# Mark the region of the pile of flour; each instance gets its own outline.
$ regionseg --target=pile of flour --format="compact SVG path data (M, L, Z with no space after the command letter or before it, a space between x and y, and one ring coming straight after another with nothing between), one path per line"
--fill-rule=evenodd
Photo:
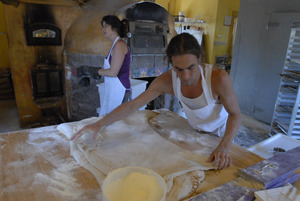
M163 200L164 192L158 181L156 177L136 172L133 172L122 178L116 180L110 183L104 191L104 194L109 201L121 201L119 200L126 201L158 201Z

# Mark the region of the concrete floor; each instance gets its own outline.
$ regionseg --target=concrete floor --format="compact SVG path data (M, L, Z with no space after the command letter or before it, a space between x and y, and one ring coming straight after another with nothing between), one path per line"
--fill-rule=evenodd
M234 143L238 144L243 147L247 148L256 144L270 137L269 135L269 131L270 125L263 122L261 122L249 116L242 114L242 116L241 125L238 133L234 140Z
M12 99L8 100L0 100L0 133L14 131L19 130L21 129L19 121L18 113L16 104L15 99Z
M260 142L268 138L269 138L268 132L269 130L269 125L256 120L248 116L244 115L242 115L242 121L241 126L237 135L234 141L237 144L246 148L247 148ZM0 133L8 132L13 131L20 130L21 128L19 122L18 114L15 101L14 99L10 100L0 100Z

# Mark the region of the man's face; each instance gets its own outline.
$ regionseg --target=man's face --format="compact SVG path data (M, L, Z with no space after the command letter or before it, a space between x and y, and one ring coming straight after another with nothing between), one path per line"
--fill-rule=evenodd
M200 58L198 59L195 55L191 54L183 54L185 55L172 56L172 63L173 69L177 74L181 81L181 84L185 86L191 86L197 84L198 81L200 76L200 71L198 67L200 63Z

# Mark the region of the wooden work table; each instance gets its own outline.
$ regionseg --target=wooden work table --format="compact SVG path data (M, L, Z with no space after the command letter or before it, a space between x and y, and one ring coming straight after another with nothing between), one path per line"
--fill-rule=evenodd
M58 126L50 126L46 127L38 128L0 134L0 200L11 201L19 201L26 200L35 201L39 200L46 201L77 200L75 201L85 200L101 200L101 191L99 185L93 175L85 169L79 166L70 154L70 144L68 139L55 128ZM205 179L198 188L197 193L203 192L225 183L238 177L238 172L242 169L263 160L264 159L235 144L233 144L230 151L233 161L233 165L229 168L222 170L207 170ZM210 146L214 146L218 143L220 139L209 134L203 134L201 139L203 144ZM197 147L199 150L199 143L193 142L174 141L174 139L169 140L187 149L193 150ZM152 125L155 130L159 130L159 127L165 125ZM163 117L166 124L173 120ZM163 133L163 137L168 138L167 134ZM149 123L152 124L150 119Z

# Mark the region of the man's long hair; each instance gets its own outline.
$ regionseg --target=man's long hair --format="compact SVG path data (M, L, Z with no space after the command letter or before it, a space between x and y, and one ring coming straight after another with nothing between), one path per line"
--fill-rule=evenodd
M192 54L196 56L199 59L201 55L201 48L196 38L190 34L186 33L181 33L183 34L179 34L172 38L167 48L166 52L168 59L169 64L173 63L172 62L172 56L182 55L187 54Z

